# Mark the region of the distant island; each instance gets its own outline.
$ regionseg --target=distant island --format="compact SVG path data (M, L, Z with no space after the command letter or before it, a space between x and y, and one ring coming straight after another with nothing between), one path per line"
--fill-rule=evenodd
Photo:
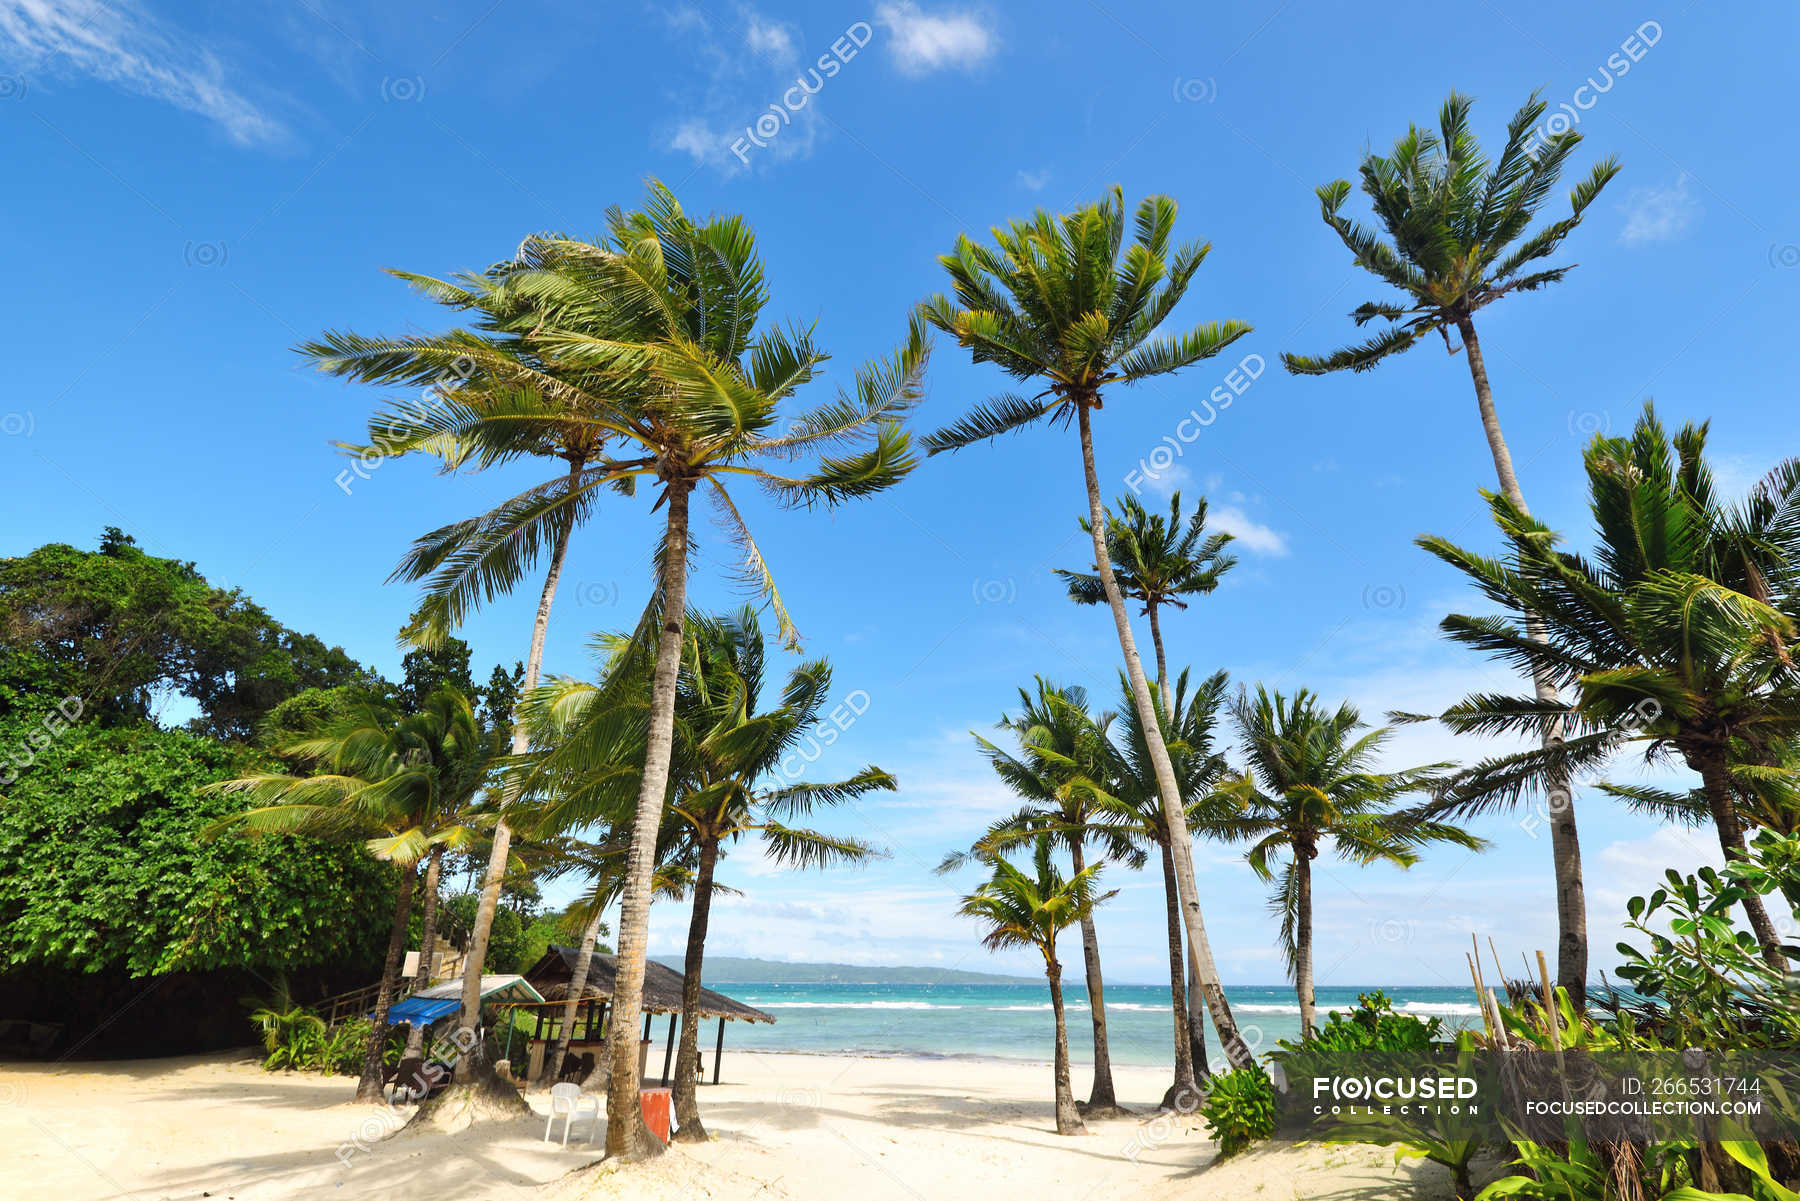
M1013 985L1036 982L1033 978L971 971L918 966L883 967L832 963L783 962L752 958L708 955L704 961L703 978L707 986L753 983L889 985L918 986L943 985ZM682 970L683 962L679 956L654 957L677 971Z

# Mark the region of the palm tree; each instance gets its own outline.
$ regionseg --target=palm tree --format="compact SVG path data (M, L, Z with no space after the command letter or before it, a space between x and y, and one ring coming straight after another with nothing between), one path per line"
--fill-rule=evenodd
M1313 912L1312 862L1327 844L1344 860L1361 865L1384 862L1411 867L1423 845L1442 841L1478 851L1486 842L1449 823L1416 818L1398 808L1400 798L1431 786L1452 764L1440 763L1381 773L1373 768L1392 732L1387 728L1367 729L1357 710L1347 703L1327 712L1314 694L1302 689L1289 698L1258 686L1254 697L1241 692L1232 710L1249 770L1221 790L1241 807L1235 815L1214 827L1228 837L1255 841L1248 853L1249 864L1261 879L1277 883L1269 906L1280 919L1280 937L1299 1003L1303 1038L1309 1038L1314 1027Z
M1598 773L1626 743L1640 743L1652 764L1678 758L1700 777L1700 790L1726 860L1744 857L1743 793L1775 800L1792 795L1791 741L1800 731L1800 678L1788 649L1800 628L1791 615L1800 556L1800 461L1787 460L1769 473L1745 503L1729 511L1719 501L1703 456L1707 426L1686 425L1671 440L1648 405L1629 439L1596 437L1584 455L1599 543L1591 559L1557 549L1558 537L1503 495L1489 495L1490 510L1510 549L1503 560L1476 555L1438 537L1420 538L1419 545L1468 575L1507 616L1449 616L1440 626L1449 637L1545 677L1575 693L1572 706L1537 698L1471 695L1440 716L1457 733L1533 733L1566 721L1575 734L1535 750L1487 759L1459 776L1429 812L1465 815L1514 804L1580 772ZM1747 916L1771 965L1784 964L1779 935L1757 895L1743 901ZM1656 799L1654 794L1625 788L1627 799Z
M1500 490L1521 513L1527 511L1498 418L1473 317L1479 310L1515 291L1535 291L1560 281L1572 266L1539 267L1580 223L1585 211L1620 168L1611 157L1600 162L1570 194L1571 214L1526 233L1582 137L1570 129L1537 142L1535 132L1547 106L1534 95L1512 118L1503 150L1491 169L1468 125L1470 99L1453 92L1441 109L1438 133L1412 126L1388 156L1366 154L1360 168L1361 185L1391 243L1341 213L1352 185L1341 179L1317 189L1323 218L1350 250L1356 264L1404 294L1404 302L1376 301L1363 304L1350 314L1359 327L1377 318L1392 324L1371 340L1319 357L1283 353L1282 362L1292 373L1315 375L1341 370L1366 371L1435 332L1453 352L1448 333L1453 327L1461 339ZM1579 837L1568 781L1553 782L1554 805L1550 820L1559 919L1558 978L1579 1010L1585 1003L1588 955ZM1534 680L1541 701L1556 702L1547 675ZM1546 747L1560 734L1552 724L1542 732Z
M991 825L968 854L948 856L938 870L946 871L1048 836L1068 850L1076 875L1086 870L1089 845L1098 843L1102 859L1121 860L1136 868L1146 860L1107 805L1108 729L1113 715L1094 716L1089 710L1085 689L1054 684L1038 676L1034 694L1020 688L1021 712L1003 717L998 726L1016 736L1020 750L1017 756L974 734L981 751L1010 790L1026 802L1025 808ZM1121 1113L1112 1076L1100 954L1091 912L1080 920L1093 1043L1094 1077L1086 1112L1094 1117Z
M1111 763L1106 775L1109 796L1102 802L1127 836L1157 847L1164 876L1171 997L1175 1029L1174 1081L1162 1100L1163 1108L1192 1113L1201 1094L1199 1081L1209 1075L1203 1029L1196 1024L1185 982L1181 911L1172 853L1174 841L1188 841L1194 832L1208 830L1229 815L1230 806L1215 791L1229 770L1223 755L1214 750L1215 721L1227 687L1227 674L1221 671L1206 678L1190 696L1185 668L1171 689L1172 705L1158 705L1158 718L1184 802L1185 829L1171 836L1142 727L1131 704L1128 680L1120 679L1123 698L1122 739L1109 743Z
M476 516L421 535L389 578L424 584L423 604L404 635L420 645L434 645L484 602L510 593L543 556L547 559L520 690L528 693L539 680L550 614L573 532L595 512L595 490L609 480L594 468L605 455L606 432L593 415L636 382L628 372L578 369L550 361L531 343L532 312L506 284L518 272L533 266L528 243L514 260L450 281L398 270L390 272L443 306L477 314L473 329L387 339L334 330L297 348L323 371L359 382L424 388L419 399L395 401L370 418L367 444L341 444L365 464L422 452L437 458L446 473L499 466L521 458L557 463L557 473ZM503 795L465 960L460 1024L471 1031L480 1025L480 979L509 857L512 829L506 813L517 792ZM484 1040L475 1039L466 1062L487 1082ZM511 733L513 755L525 752L529 734L516 720Z
M1054 864L1051 837L1043 834L1034 843L1031 875L998 856L983 856L993 872L988 880L961 900L959 914L977 919L986 929L982 942L989 950L1034 947L1044 959L1055 1022L1055 1119L1058 1134L1073 1135L1087 1132L1072 1094L1067 1031L1061 983L1061 965L1056 954L1057 936L1116 893L1096 894L1093 886L1101 865L1096 864L1065 879Z
M674 1094L679 1141L706 1142L696 1097L700 1063L698 1016L706 940L718 861L728 846L749 835L759 837L770 862L789 868L817 868L864 863L883 854L864 840L789 825L787 819L850 802L872 792L897 788L893 775L869 765L846 780L830 783L790 782L782 760L815 732L829 701L832 673L824 659L803 662L787 675L776 708L759 710L765 674L763 634L752 610L716 618L690 616L690 667L677 703L677 755L688 768L671 810L695 850L696 860L684 970L684 989Z
M1045 212L994 231L995 247L983 247L962 235L954 253L939 258L953 282L956 300L936 295L921 306L928 322L954 335L976 362L992 362L1013 378L1041 387L1032 397L1004 393L924 440L931 454L953 451L1047 418L1078 426L1094 561L1114 622L1139 717L1149 735L1149 750L1171 826L1182 824L1182 802L1105 541L1106 524L1095 463L1091 417L1113 385L1128 386L1206 360L1250 330L1240 322L1205 325L1173 337L1155 335L1182 296L1211 247L1191 244L1169 252L1177 205L1167 197L1151 196L1137 207L1132 245L1120 256L1126 227L1122 193L1116 186L1105 199L1059 218ZM1200 981L1226 1054L1235 1065L1254 1061L1231 1017L1205 931L1189 847L1182 842L1173 849L1191 964Z
M1157 686L1164 711L1174 711L1159 613L1165 604L1185 610L1184 596L1210 594L1238 560L1224 551L1233 539L1229 533L1205 534L1207 500L1201 496L1184 526L1180 509L1180 492L1171 497L1168 519L1150 513L1133 497L1122 497L1119 504L1123 517L1108 514L1106 539L1110 561L1124 598L1140 601L1149 624L1157 666ZM1187 1057L1205 1071L1205 1038L1206 1006L1198 978L1190 973L1186 990L1190 1049ZM1098 575L1060 570L1056 572L1067 581L1071 599L1082 604L1099 604L1106 598ZM1081 519L1082 528L1088 530L1088 518Z
M643 211L608 213L610 236L603 245L541 238L530 249L538 264L509 278L507 285L534 305L533 344L553 361L603 376L622 372L640 383L593 420L597 434L626 449L597 476L621 485L640 477L652 481L666 522L657 560L654 606L657 613L646 749L621 901L617 979L610 1036L607 1152L631 1158L658 1151L639 1117L635 1023L640 1011L654 852L668 780L687 591L690 503L695 490L709 490L722 523L743 553L745 578L767 598L790 645L798 638L761 553L726 485L747 478L784 507L834 506L884 490L911 471L910 439L898 423L919 398L928 345L923 323L912 319L906 344L889 359L858 369L851 391L783 423L778 412L826 359L806 330L756 329L768 295L752 232L739 216L692 220L669 189L653 182ZM772 466L826 451L806 474L785 474Z
M432 694L419 712L407 716L375 700L362 700L341 720L321 733L281 747L277 754L319 771L315 774L259 773L207 786L210 791L246 795L256 806L207 828L207 838L236 827L252 835L300 833L335 840L359 840L377 857L395 864L402 874L357 1100L379 1101L388 1009L396 994L419 862L427 861L420 974L428 973L429 951L435 937L437 883L444 851L466 851L481 835L481 818L474 810L494 768L490 741L482 731L466 695L446 687Z
M1181 513L1181 496L1178 490L1171 497L1168 517L1149 513L1135 497L1121 497L1118 503L1122 515L1107 514L1106 544L1113 571L1123 597L1140 602L1151 632L1157 668L1157 682L1165 709L1172 705L1159 612L1164 605L1186 610L1185 596L1210 594L1238 560L1224 551L1234 537L1225 532L1206 534L1207 500L1202 495L1184 523ZM1105 604L1105 594L1098 575L1057 569L1056 574L1066 579L1071 600L1084 605ZM1088 530L1088 518L1082 518L1082 528Z

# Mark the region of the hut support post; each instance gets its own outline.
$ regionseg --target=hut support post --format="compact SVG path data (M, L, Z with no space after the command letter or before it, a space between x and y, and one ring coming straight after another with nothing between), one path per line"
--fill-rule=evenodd
M725 1029L725 1020L722 1015L718 1020L718 1027L715 1051L715 1063L712 1083L716 1085L720 1082L720 1068Z
M669 1025L661 1083L665 1088L669 1083L670 1072L676 1040L678 1014L671 1012L669 1020Z

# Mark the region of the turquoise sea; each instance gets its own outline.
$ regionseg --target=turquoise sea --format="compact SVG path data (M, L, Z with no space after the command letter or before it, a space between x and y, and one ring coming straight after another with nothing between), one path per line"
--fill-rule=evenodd
M776 1017L775 1025L733 1023L727 1033L727 1055L733 1048L822 1053L991 1057L1046 1062L1052 1058L1054 1026L1047 988L1044 984L901 985L721 983L708 985ZM1111 1053L1115 1064L1157 1065L1171 1062L1173 1027L1168 986L1107 985L1105 997ZM1274 1049L1276 1040L1298 1035L1298 1007L1291 987L1229 987L1226 994L1240 1027L1259 1053ZM1470 988L1390 987L1384 990L1399 1011L1443 1019L1447 1030L1480 1021ZM1085 987L1065 986L1072 1060L1091 1063L1091 1031ZM1358 994L1372 988L1337 987L1317 989L1320 1022L1331 1008L1354 1008ZM1224 1062L1209 1028L1209 1056L1215 1065Z

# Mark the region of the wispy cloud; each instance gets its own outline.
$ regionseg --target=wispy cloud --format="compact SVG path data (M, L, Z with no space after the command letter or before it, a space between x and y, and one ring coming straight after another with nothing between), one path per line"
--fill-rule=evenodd
M1700 203L1689 193L1690 176L1684 172L1669 187L1651 187L1635 189L1629 194L1625 208L1626 221L1620 235L1620 241L1628 246L1670 241L1682 234L1692 225L1701 212Z
M1289 549L1286 535L1253 519L1240 508L1230 505L1209 508L1209 524L1220 530L1234 534L1235 544L1251 551L1276 557L1285 557Z
M196 45L194 37L125 0L0 0L0 57L38 67L75 72L206 117L217 123L233 141L243 145L271 144L286 135L283 126L226 82L226 68L213 53Z
M746 7L737 10L736 20L711 20L693 9L678 9L667 15L669 26L704 69L705 86L698 106L692 103L666 134L666 147L731 174L747 168L758 153L775 162L808 157L820 136L817 93L852 60L873 31L863 22L856 37L839 36L826 54L811 62L802 58L800 34L790 25Z
M1027 189L1034 192L1043 190L1051 179L1051 173L1047 168L1034 171L1021 170L1017 172L1017 179L1020 184Z
M990 56L997 47L997 36L974 12L967 10L950 10L933 13L923 11L909 0L878 5L875 20L886 32L885 41L899 69L908 74L923 74L945 68L965 68L973 66Z

